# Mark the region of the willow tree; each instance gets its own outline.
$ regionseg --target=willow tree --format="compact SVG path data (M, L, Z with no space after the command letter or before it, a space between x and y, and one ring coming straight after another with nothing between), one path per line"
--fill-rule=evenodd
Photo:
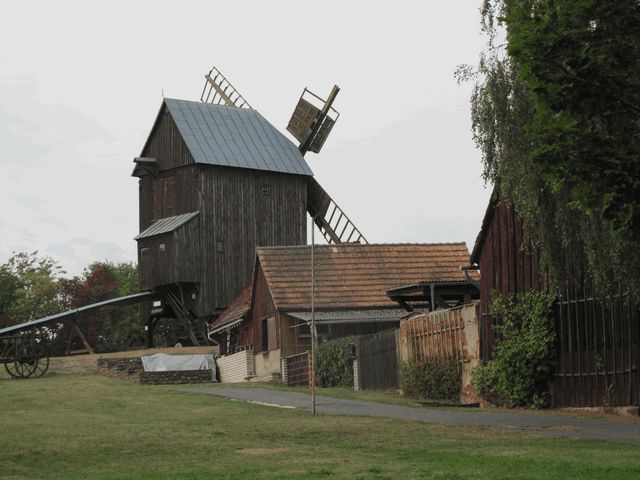
M624 277L626 285L637 291L640 284L640 115L640 2L633 0L610 2L590 0L485 0L481 10L483 30L488 41L477 68L461 68L458 75L462 79L473 79L475 83L471 103L474 140L482 152L485 182L495 184L501 197L511 200L531 231L536 232L544 263L554 280L558 280L565 263L577 245L600 289L606 289Z

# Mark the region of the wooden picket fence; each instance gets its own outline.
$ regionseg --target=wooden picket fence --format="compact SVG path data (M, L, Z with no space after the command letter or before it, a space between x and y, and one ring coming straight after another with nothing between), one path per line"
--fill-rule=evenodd
M473 316L475 317L476 305L466 305L459 307L420 314L402 321L400 327L400 341L401 357L405 362L410 360L420 362L430 359L453 360L463 363L469 360L468 332L465 332L465 320L464 315L465 309L474 309Z

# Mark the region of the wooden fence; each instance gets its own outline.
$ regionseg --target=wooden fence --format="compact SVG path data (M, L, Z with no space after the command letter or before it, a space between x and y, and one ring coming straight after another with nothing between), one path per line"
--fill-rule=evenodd
M397 354L397 330L393 330L370 335L356 337L357 381L358 389L365 390L386 390L399 388L399 368Z
M555 309L556 342L557 354L552 386L552 397L554 406L597 406L602 405L623 406L640 404L640 315L638 303L622 293L604 298L599 298L593 295L591 286L587 284L572 288L566 286L560 292Z
M410 361L421 362L431 359L456 361L462 365L462 378L460 402L464 404L477 403L479 400L472 385L472 377L473 371L479 362L480 349L479 310L479 301L458 307L420 314L401 321L399 337L400 359L406 362Z
M462 363L475 355L477 340L477 335L465 328L465 323L469 323L469 313L476 319L477 302L470 305L420 314L402 321L400 327L400 340L401 356L403 360L407 361L411 360L420 362L430 359L456 360Z

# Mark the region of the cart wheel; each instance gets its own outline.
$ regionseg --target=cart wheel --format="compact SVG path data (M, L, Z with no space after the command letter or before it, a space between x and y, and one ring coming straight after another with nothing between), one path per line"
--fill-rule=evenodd
M15 362L10 362L8 363L4 363L5 370L6 370L9 375L13 378L23 378L19 375L16 364Z
M5 368L10 375L15 378L25 378L42 376L48 370L49 364L49 359L45 348L41 343L33 340L27 340L16 349L16 355L12 363L5 364Z
M31 346L31 352L32 358L35 358L35 364L33 370L31 374L34 378L40 377L46 373L49 367L49 357L48 353L46 349L42 343L32 343Z

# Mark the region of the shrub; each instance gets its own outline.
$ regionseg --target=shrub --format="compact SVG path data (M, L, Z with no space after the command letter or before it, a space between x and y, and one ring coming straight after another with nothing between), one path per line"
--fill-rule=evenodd
M317 385L321 387L331 387L335 386L352 387L354 384L353 371L353 359L351 353L351 347L355 342L355 338L351 336L336 339L318 344L315 361L316 379Z
M473 385L479 395L499 405L510 407L527 407L538 408L544 406L548 403L551 370L553 366L555 333L553 327L551 309L554 299L551 295L533 291L518 295L517 297L501 295L494 290L491 301L490 314L501 319L500 325L493 326L497 336L493 352L493 359L487 362L482 362L475 370L473 376Z
M423 362L409 361L411 362L403 362L400 369L401 387L404 393L411 397L421 399L432 399L449 400L458 399L460 394L462 369L458 361L431 359Z

